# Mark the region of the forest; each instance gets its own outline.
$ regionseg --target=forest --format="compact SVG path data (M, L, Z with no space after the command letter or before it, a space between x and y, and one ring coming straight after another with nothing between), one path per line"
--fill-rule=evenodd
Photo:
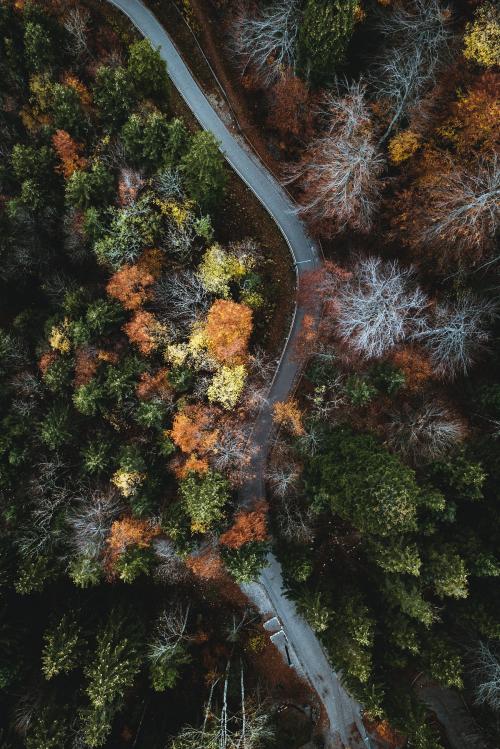
M249 223L229 239L225 230L231 181L215 140L184 117L159 53L137 35L123 15L98 2L14 2L0 4L1 76L0 136L1 370L1 586L0 746L34 749L115 746L194 746L202 734L205 746L218 746L221 733L250 747L280 741L274 705L281 666L255 615L230 579L245 580L257 574L268 547L265 505L238 512L234 496L248 460L245 448L249 418L259 405L273 359L266 349L265 327L273 317L273 262ZM210 581L224 575L226 592ZM288 693L303 691L291 682Z
M161 56L111 4L92 0L2 0L0 7L0 662L0 746L4 749L84 749L88 747L163 749L298 749L304 745L329 748L317 728L285 706L315 704L315 697L281 659L239 586L257 580L271 548L283 566L287 596L312 627L350 694L360 702L376 749L455 749L422 692L431 688L458 695L466 710L471 749L493 749L500 744L500 307L498 303L500 8L490 0L147 0L200 80L205 75L189 40L196 37L222 82L252 146L293 198L299 215L324 253L321 268L304 275L296 294L306 313L293 355L304 371L289 399L272 403L273 433L266 473L267 494L242 507L237 494L253 469L251 428L265 403L289 323L293 288L282 245L226 164L213 135L199 128L171 84ZM182 22L192 35L175 36Z
M303 0L235 4L213 0L212 10L226 29L225 49L218 50L243 90L239 112L248 112L262 135L267 162L291 191L314 237L320 238L326 259L321 270L312 272L298 293L312 311L306 319L296 355L309 363L295 396L274 406L277 431L267 474L275 546L286 573L288 592L316 631L352 694L363 704L368 719L390 722L411 748L448 746L445 733L426 719L415 695L419 686L437 685L462 695L475 727L467 746L498 746L500 738L499 459L500 389L498 299L498 230L500 210L499 114L500 11L497 3L382 0L378 2ZM314 305L319 297L323 311L318 327L314 322Z

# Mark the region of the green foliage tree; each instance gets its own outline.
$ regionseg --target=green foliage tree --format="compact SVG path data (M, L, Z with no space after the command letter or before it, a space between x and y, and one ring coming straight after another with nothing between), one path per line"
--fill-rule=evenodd
M320 507L329 506L333 512L353 524L358 530L368 535L386 536L415 530L417 509L422 499L421 492L415 480L415 473L382 447L369 435L355 435L348 428L339 427L328 433L323 451L311 459L307 467L305 476L306 486Z
M40 437L42 442L51 450L55 451L61 448L71 440L72 436L72 432L70 424L70 416L69 409L66 405L55 403L49 410L43 419L40 426Z
M42 652L42 671L46 679L49 680L61 673L68 673L78 665L78 647L81 642L81 630L75 619L68 615L64 615L55 626L47 630L44 634L44 644Z
M74 88L62 84L56 83L51 86L51 100L50 109L53 119L53 124L54 128L64 130L74 136L81 137L85 130L85 123L86 119L77 93Z
M126 636L124 624L112 616L101 628L98 634L96 648L91 661L84 667L84 673L87 680L86 693L91 703L91 710L87 712L84 721L84 730L86 739L90 746L102 746L111 728L112 718L121 705L125 692L133 683L140 669L141 661L137 639Z
M370 613L360 594L356 592L350 595L344 595L335 605L333 615L329 624L327 639L328 650L334 663L351 677L362 683L366 683L370 677L372 669L372 653L374 638L375 622Z
M222 551L222 558L227 569L234 579L239 583L249 583L258 579L261 571L265 565L269 548L267 543L254 541L245 544L237 549L224 547Z
M114 185L114 181L113 177L100 160L95 160L92 165L90 171L82 171L78 170L74 172L66 184L66 200L69 205L76 208L85 209L89 208L93 204L99 204L108 202L111 198Z
M203 533L224 517L224 508L230 497L229 483L220 473L209 471L201 477L191 473L180 482L179 493L191 522L192 531Z
M117 132L123 125L130 113L134 102L133 82L131 81L129 71L122 67L113 67L101 66L97 72L94 93L94 99L104 126L112 132Z
M48 30L38 22L28 20L24 27L24 51L27 67L34 72L40 72L54 63L55 59L55 54L54 43Z
M155 170L162 166L166 161L169 148L170 130L168 121L165 115L158 111L154 111L146 114L133 113L121 129L121 137L127 157L132 165L146 167L151 170Z
M464 561L456 551L450 545L444 545L437 549L432 549L429 554L428 573L438 597L466 598L468 594L468 576Z
M163 103L167 98L169 90L169 84L166 65L162 59L158 50L154 50L147 38L134 43L129 48L128 71L129 76L138 97L152 97L158 99Z
M356 15L359 11L359 0L307 0L304 8L303 17L299 32L298 45L298 59L299 67L303 74L315 84L321 84L333 79L338 66L344 62L346 51L356 23Z
M438 636L433 636L430 646L427 652L429 675L445 687L450 688L454 687L458 689L463 689L463 666L460 654L456 647L451 643L449 639Z
M226 176L223 157L219 150L215 137L209 132L201 131L193 135L189 149L181 161L181 170L188 195L196 201L202 210L209 210L218 206L222 198L226 183Z

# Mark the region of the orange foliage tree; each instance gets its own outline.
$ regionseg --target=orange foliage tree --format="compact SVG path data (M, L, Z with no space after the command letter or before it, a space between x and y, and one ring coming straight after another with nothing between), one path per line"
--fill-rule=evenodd
M214 428L215 414L215 410L198 404L187 406L175 415L172 427L168 434L176 445L183 452L188 454L195 453L202 455L210 451L214 446L218 437L218 430Z
M392 354L392 361L397 367L403 371L405 378L405 387L411 390L420 390L433 377L433 368L428 357L425 353L412 346L408 346Z
M197 555L192 555L186 558L186 564L195 576L205 580L214 579L224 576L224 567L220 557L213 549L208 549Z
M133 546L141 548L147 548L150 544L152 539L160 533L160 528L145 520L129 516L125 516L113 522L107 541L108 551L111 562L117 559L128 547Z
M252 311L247 305L236 303L230 300L218 299L214 303L209 311L205 330L210 353L222 364L233 365L244 363L247 356L249 339L252 332Z
M136 310L131 319L128 323L124 324L122 328L128 337L131 343L136 345L141 353L146 356L151 354L157 347L161 339L165 333L165 328L157 319L153 314L144 310Z
M118 300L126 310L135 310L142 306L150 297L150 287L154 282L161 271L162 259L158 250L151 249L144 252L138 262L133 265L125 265L111 277L106 287L108 295Z
M220 543L225 546L232 548L239 548L248 543L254 541L264 541L268 539L267 524L267 516L268 506L265 501L261 501L256 504L254 511L240 511L236 516L233 526L220 537Z
M295 436L302 436L305 432L303 422L303 414L295 398L282 402L276 402L273 407L273 422L283 427L288 431Z
M52 144L61 163L57 169L64 175L65 179L69 179L75 171L84 169L87 163L86 159L81 155L82 148L81 144L78 144L65 130L57 130L52 137Z

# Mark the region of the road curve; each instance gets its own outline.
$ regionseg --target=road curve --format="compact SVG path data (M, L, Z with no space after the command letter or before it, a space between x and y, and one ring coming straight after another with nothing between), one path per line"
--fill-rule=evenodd
M139 0L107 0L128 16L135 27L158 49L167 66L169 77L202 128L214 134L227 161L269 212L286 240L294 261L298 286L304 273L319 267L321 263L319 250L296 213L296 205L259 160L245 149L231 133L215 111L194 79L169 36L150 10ZM259 607L263 613L278 614L285 633L293 664L307 679L322 701L330 723L330 746L338 746L338 741L348 745L350 729L355 722L366 746L370 744L361 720L361 708L344 690L313 631L296 610L294 604L283 596L281 567L274 555L269 555L269 562L258 582L244 587L247 594ZM292 390L301 367L294 354L294 347L306 310L296 303L291 328L268 394L268 401L261 410L254 427L252 439L254 445L251 477L240 490L240 502L246 503L265 494L264 470L272 424L272 403L285 400Z

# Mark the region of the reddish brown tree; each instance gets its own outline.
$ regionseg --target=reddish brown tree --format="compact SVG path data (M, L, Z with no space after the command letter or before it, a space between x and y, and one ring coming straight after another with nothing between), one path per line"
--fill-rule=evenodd
M81 155L82 145L77 143L65 130L57 130L52 137L52 143L61 164L56 168L64 175L65 179L69 179L75 171L85 169L88 161Z
M252 541L264 541L268 539L267 520L268 505L265 501L257 502L254 510L250 511L240 511L236 516L233 526L220 537L220 543L225 546L232 548L239 548Z

